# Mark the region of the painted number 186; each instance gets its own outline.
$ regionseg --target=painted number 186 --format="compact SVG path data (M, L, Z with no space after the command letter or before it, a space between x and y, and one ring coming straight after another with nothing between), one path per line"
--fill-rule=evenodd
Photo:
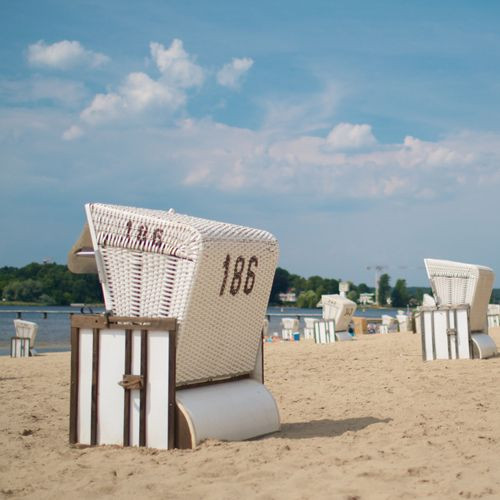
M256 256L253 256L248 259L248 264L245 271L245 258L241 256L238 256L235 261L233 266L231 266L231 257L228 253L223 263L224 275L219 295L223 297L229 277L231 268L232 267L232 278L230 282L229 291L233 296L237 295L242 287L243 285L243 292L248 295L251 293L254 287L256 276L253 269L258 268L258 260Z

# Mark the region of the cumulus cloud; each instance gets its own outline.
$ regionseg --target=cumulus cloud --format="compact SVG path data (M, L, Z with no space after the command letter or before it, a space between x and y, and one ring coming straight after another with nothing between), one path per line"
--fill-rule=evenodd
M128 74L116 91L96 94L89 105L80 112L80 120L87 125L95 125L120 118L131 118L151 110L166 110L172 112L183 106L187 99L187 89L203 84L204 77L203 69L194 62L194 58L185 51L181 40L174 39L169 48L165 48L162 44L154 42L150 43L150 54L160 73L159 77L155 79L143 72L133 72Z
M372 133L372 129L370 125L364 124L360 124L340 123L334 127L328 135L326 139L328 146L335 150L354 149L364 148L372 146L376 143L376 140Z
M250 58L233 58L231 62L224 65L217 73L217 82L221 85L233 89L239 88L243 77L253 65L254 61Z
M202 68L196 64L193 57L184 50L182 41L175 38L167 50L161 43L153 42L150 43L150 48L151 56L162 76L162 80L166 83L176 87L184 88L188 88L201 85L204 79L204 72Z
M307 193L317 199L334 197L338 199L407 199L424 200L457 192L485 182L485 178L500 185L500 147L492 148L492 141L488 151L475 140L453 137L439 141L425 141L409 136L400 144L379 144L373 141L370 126L364 141L357 141L357 146L370 144L370 148L336 150L329 147L329 134L325 137L303 135L276 140L275 135L265 131L251 131L203 121L190 121L188 126L177 131L174 149L177 161L184 159L185 184L191 186L199 185L227 191L264 192ZM197 147L192 149L182 142L184 137ZM440 186L437 192L434 186Z
M106 55L85 49L78 41L73 41L65 40L51 44L47 44L42 39L28 47L27 54L27 58L30 65L34 66L51 68L56 69L68 69L77 66L83 65L93 67L97 67L106 63L110 60Z

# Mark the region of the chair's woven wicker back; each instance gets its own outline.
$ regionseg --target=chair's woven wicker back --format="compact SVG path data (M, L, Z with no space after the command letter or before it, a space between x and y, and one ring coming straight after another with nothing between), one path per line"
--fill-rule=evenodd
M248 374L254 369L265 314L278 257L278 245L276 239L265 231L186 216L168 212L98 204L88 204L86 209L107 309L117 315L155 317L176 317L179 323L177 346L177 384L181 385Z
M16 337L29 338L31 342L31 347L34 346L39 327L37 323L32 322L19 319L14 319L14 324L16 332Z
M470 323L471 331L484 331L487 323L487 311L494 280L494 274L491 269L483 266L436 259L424 259L427 272L436 301L437 305L457 306L464 305L470 305Z

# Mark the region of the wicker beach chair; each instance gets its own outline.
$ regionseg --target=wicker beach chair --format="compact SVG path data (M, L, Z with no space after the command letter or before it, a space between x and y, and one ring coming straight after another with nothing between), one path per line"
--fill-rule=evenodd
M380 326L380 333L386 333L393 332L397 331L398 325L397 319L394 317L389 315L383 314L381 317L382 322Z
M407 314L405 314L402 310L398 311L396 317L399 332L412 332L411 321L411 317Z
M285 317L281 319L281 329L282 327L281 333L283 340L293 340L293 334L299 332L299 320L296 318Z
M279 415L275 401L262 382L262 328L278 256L277 240L266 231L176 214L173 210L163 211L99 204L87 204L86 209L88 225L71 251L68 260L69 267L76 272L91 270L94 261L102 286L106 310L116 317L149 318L175 318L177 322L175 368L176 442L179 447L194 447L203 439L244 440L279 430Z
M425 305L421 307L419 319L421 323L420 328L422 335L423 356L425 360L440 359L453 359L486 358L495 355L497 351L495 343L488 334L487 313L489 300L492 290L495 275L491 269L483 266L436 259L424 259L425 265L433 292L435 305ZM427 299L427 304L432 303Z
M308 340L313 339L314 339L314 330L315 324L318 320L318 318L310 317L305 317L304 320L304 339Z
M487 313L488 317L488 327L496 327L500 326L500 304L489 304Z
M329 343L338 340L352 340L352 336L349 334L348 329L356 309L356 303L347 298L337 294L330 295L322 295L321 302L323 310L323 322L327 322L324 326L320 324L316 326L316 333L315 338L317 343Z
M31 356L36 354L36 350L34 348L37 335L39 327L37 323L23 320L19 319L14 319L14 323L16 335L11 341L11 345L17 346L10 350L17 355L21 356L21 351L25 355L29 355ZM20 349L21 343L13 341L18 339L29 339L29 349Z

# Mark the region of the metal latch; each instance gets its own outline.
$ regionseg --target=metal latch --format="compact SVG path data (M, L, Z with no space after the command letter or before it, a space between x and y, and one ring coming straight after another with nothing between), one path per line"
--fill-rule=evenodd
M118 382L118 384L127 390L131 390L142 389L144 384L144 377L141 375L124 374L122 381Z
M450 336L455 335L456 337L457 331L457 330L453 328L449 328L448 330L447 328L447 335Z

